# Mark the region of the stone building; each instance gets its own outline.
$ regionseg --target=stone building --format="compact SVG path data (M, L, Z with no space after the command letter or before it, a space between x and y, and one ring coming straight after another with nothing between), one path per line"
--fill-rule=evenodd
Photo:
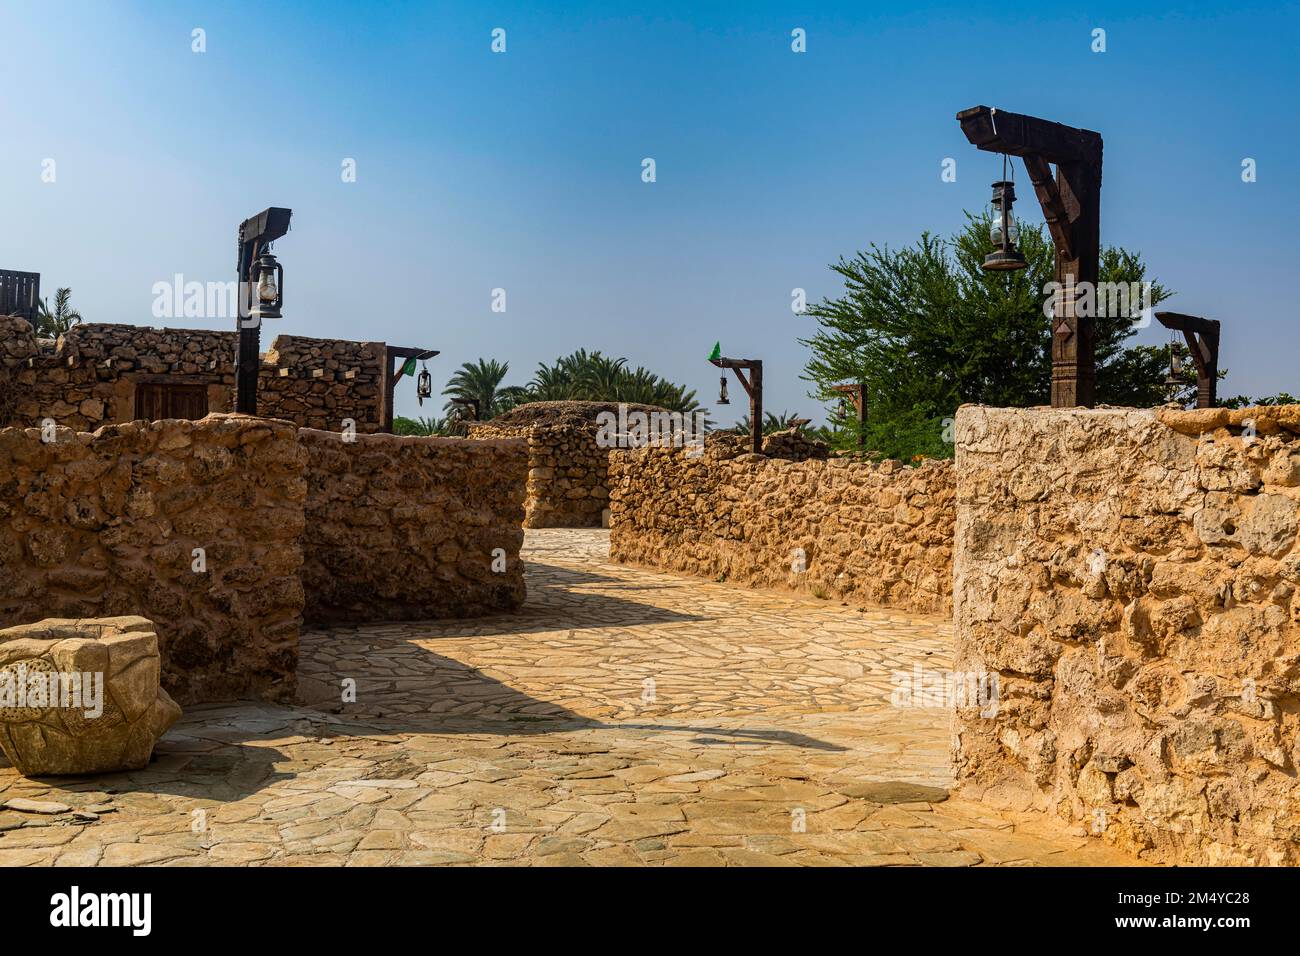
M12 315L0 318L0 425L35 426L47 419L78 431L92 431L103 425L137 420L200 419L210 413L234 410L236 331L162 329L122 324L82 324L55 340L37 338L27 320ZM389 346L382 342L362 342L280 335L262 356L258 396L258 413L320 430L341 431L344 419L352 419L359 433L382 432L391 424L390 396L393 372Z

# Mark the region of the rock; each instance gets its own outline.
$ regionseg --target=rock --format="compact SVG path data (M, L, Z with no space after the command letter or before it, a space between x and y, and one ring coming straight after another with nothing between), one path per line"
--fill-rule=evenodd
M140 769L148 764L155 742L180 716L180 708L159 685L158 638L146 619L129 617L111 619L49 620L0 631L0 650L21 649L22 656L5 655L6 662L0 669L0 748L13 766L26 776L84 774ZM30 811L51 813L64 812L71 808L53 803L63 809ZM22 810L12 800L6 806Z
M900 781L887 781L881 782L869 781L840 787L838 789L841 794L879 804L916 803L936 803L946 801L949 796L949 791L941 788Z
M22 798L12 798L4 802L4 807L8 809L26 813L53 815L69 812L72 808L68 805L63 803Z

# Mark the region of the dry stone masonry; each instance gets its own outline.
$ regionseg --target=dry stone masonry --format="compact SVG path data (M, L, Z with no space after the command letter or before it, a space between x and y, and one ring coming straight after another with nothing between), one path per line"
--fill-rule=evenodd
M619 452L611 458L611 557L619 561L766 587L787 588L817 595L929 613L947 613L951 607L951 556L955 490L952 462L928 461L916 467L843 458L827 459L826 448L793 432L766 436L763 456L744 453L749 439L739 436L711 436L699 456L692 449L655 447Z
M621 406L615 403L566 401L530 403L520 406L490 421L470 424L470 437L477 439L506 438L527 438L529 459L526 512L524 526L528 528L567 527L601 527L609 504L608 463L612 449L597 441L601 429L596 420L603 412L617 417ZM664 409L646 405L624 404L624 415L632 412L670 414Z
M1296 548L1300 485L1300 406L1240 410L1018 410L963 407L957 417L958 498L954 565L958 671L997 673L1000 699L992 717L960 707L955 726L957 773L965 795L995 803L1052 810L1118 846L1157 861L1202 864L1300 863L1300 550Z
M527 458L525 442L352 435L298 429L288 422L237 415L211 415L199 421L132 422L81 434L65 428L0 428L0 627L45 619L143 615L157 624L162 686L182 703L253 697L282 702L294 697L302 617L318 622L470 616L513 609L523 602L524 587L519 555Z
M26 624L44 619L140 615L156 622L163 664L162 686L183 703L247 696L287 701L293 695L303 594L300 579L305 457L291 424L241 416L214 415L197 422L172 420L104 426L93 434L68 430L0 428L0 625Z
M158 738L182 716L180 708L160 685L159 641L153 625L143 618L129 616L94 620L44 620L39 623L0 630L0 747L11 765L27 776L81 774L136 770L146 767Z
M303 578L307 597L306 618L309 623L328 625L472 615L512 610L523 604L525 589L520 553L528 450L524 440L473 440L369 435L345 443L339 434L303 429L298 435L307 452L308 483Z
M120 324L79 324L55 341L37 339L26 319L0 316L0 425L33 426L48 418L77 431L92 431L104 424L128 422L145 416L138 409L138 391L153 386L185 386L199 390L206 411L223 412L234 409L236 332L159 328ZM259 375L259 413L306 427L340 431L344 419L352 418L359 433L381 431L385 413L385 343L322 339L280 335L263 357Z

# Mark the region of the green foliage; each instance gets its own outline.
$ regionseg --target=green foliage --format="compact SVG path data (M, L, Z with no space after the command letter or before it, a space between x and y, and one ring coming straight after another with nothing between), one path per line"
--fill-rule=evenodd
M629 369L625 358L606 357L599 351L589 353L582 348L567 356L560 357L552 364L540 363L532 380L519 391L518 402L577 400L650 404L686 414L700 407L693 391L669 381L642 367Z
M419 417L414 419L395 415L393 422L393 434L409 436L431 436L438 435L445 436L455 434L455 422L451 422L446 418Z
M71 308L69 304L71 289L66 287L56 289L54 310L50 310L47 299L41 300L36 318L35 329L37 335L46 338L55 338L67 332L75 325L83 321L81 314L76 310Z
M959 405L1027 406L1047 404L1051 392L1050 322L1044 310L1054 269L1054 249L1041 228L1022 228L1019 245L1029 267L1017 272L986 273L979 267L993 246L988 233L989 219L968 215L967 226L946 241L925 232L915 245L894 251L876 246L830 266L845 282L845 295L810 306L807 313L819 324L816 332L803 342L813 351L803 377L815 385L814 397L835 403L830 417L839 448L856 448L857 424L851 408L832 391L834 384L866 382L869 399L865 446L876 455L904 459L952 456L950 421ZM1096 342L1098 402L1144 406L1166 402L1167 349L1124 346L1140 321L1136 315L1109 314L1096 317ZM1108 247L1101 253L1099 282L1128 284L1149 281L1140 255ZM1152 280L1150 308L1167 298L1170 292Z
M486 421L517 405L521 391L518 387L502 387L502 383L509 370L508 363L480 359L474 363L466 362L451 376L442 394L453 399L477 400L479 419ZM449 400L443 409L454 421L472 417L473 409Z
M764 413L763 430L764 435L790 429L792 420L807 417L786 411L776 414L770 412ZM751 420L749 415L743 415L731 431L744 435L750 434L751 428Z

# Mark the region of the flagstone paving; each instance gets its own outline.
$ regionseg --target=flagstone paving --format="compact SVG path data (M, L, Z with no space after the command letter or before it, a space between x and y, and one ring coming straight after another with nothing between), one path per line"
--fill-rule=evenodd
M0 865L814 865L1134 864L1138 861L1042 815L1019 815L945 797L950 780L946 710L891 707L892 674L949 667L950 630L947 621L852 607L609 564L607 531L545 530L527 534L528 603L520 614L473 620L373 625L303 634L300 705L291 707L247 703L192 707L158 745L155 761L143 771L76 780L29 780L0 769L0 801L40 800L49 806L0 810Z

